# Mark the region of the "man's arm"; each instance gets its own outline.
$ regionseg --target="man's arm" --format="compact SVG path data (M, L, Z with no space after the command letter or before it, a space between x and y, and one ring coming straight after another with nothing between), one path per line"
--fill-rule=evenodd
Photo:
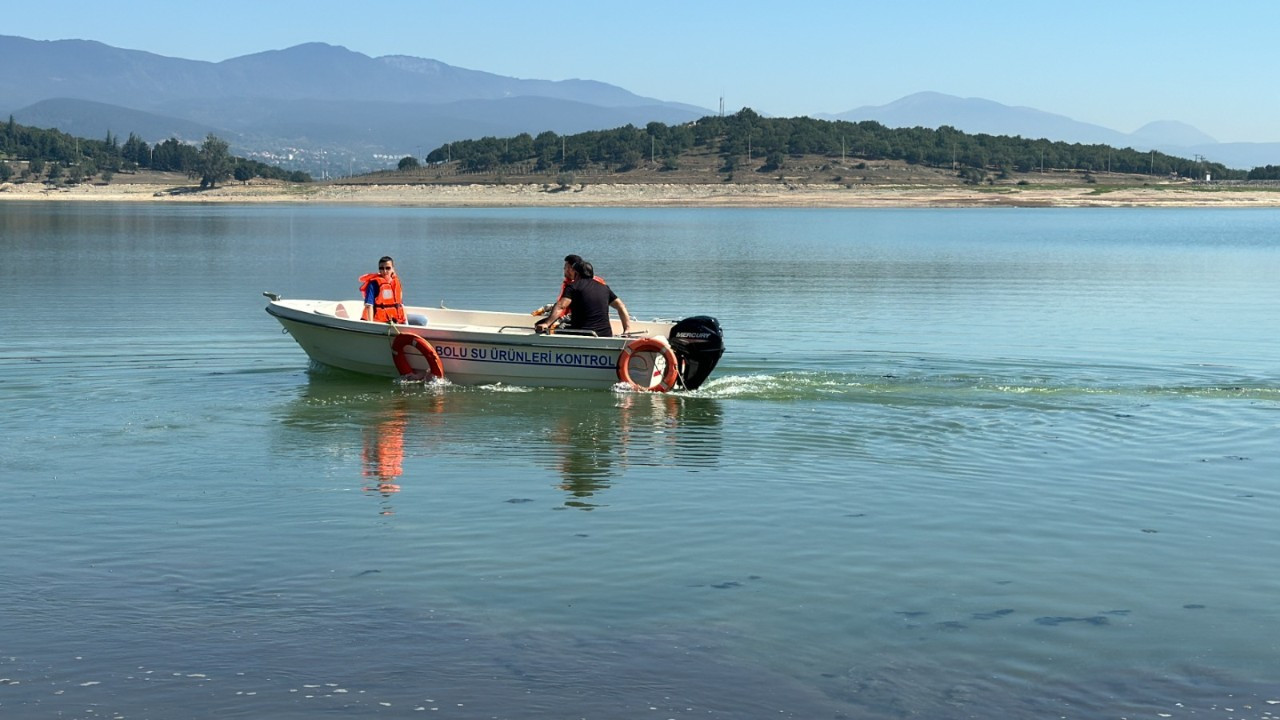
M630 316L625 305L621 299L616 297L610 304L618 312L621 321L623 334L630 332Z
M545 331L552 329L557 321L566 314L570 305L570 299L567 297L561 297L545 318L535 323L535 328L541 328Z
M365 288L364 294L365 296L364 301L365 303L361 319L372 321L375 316L375 309L374 305L379 291L380 284L375 281L370 281Z

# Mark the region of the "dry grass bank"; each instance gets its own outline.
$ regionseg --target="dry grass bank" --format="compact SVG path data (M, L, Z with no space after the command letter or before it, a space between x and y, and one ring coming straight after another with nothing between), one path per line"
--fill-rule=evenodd
M1280 207L1280 188L1239 187L1192 183L1184 180L1153 180L1150 176L1100 175L1088 178L1076 173L1030 173L978 185L963 184L954 172L890 162L840 164L820 157L808 165L798 163L773 174L738 167L730 176L709 164L673 171L651 169L591 176L504 176L458 175L436 178L432 168L302 184L257 180L200 190L186 176L172 173L116 174L110 183L52 186L39 183L0 183L0 200L32 200L185 203L309 203L444 207L589 206L970 207L1048 207L1125 206Z

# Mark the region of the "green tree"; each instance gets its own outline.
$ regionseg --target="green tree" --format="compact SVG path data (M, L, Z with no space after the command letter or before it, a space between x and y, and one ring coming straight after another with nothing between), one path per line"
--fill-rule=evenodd
M473 155L462 163L464 168L472 171L485 172L497 168L500 163L497 151L491 149L487 149Z
M533 145L533 154L536 159L535 170L541 172L549 171L555 164L555 158L559 155L561 147L561 137L551 131L544 131L534 138Z
M153 148L152 170L187 172L196 166L197 159L197 152L192 146L184 144L175 138L169 138Z
M149 146L133 133L130 133L128 138L121 150L121 154L124 160L131 162L138 166L149 166L150 162L150 150Z
M398 169L402 171L407 170L416 169L420 167L419 161L414 156L405 156L398 162Z
M1254 168L1248 172L1247 179L1252 180L1273 180L1280 179L1280 166L1267 165Z
M563 167L569 170L585 170L590 166L591 162L590 154L586 148L579 146L568 151L568 157Z
M510 164L529 159L535 155L534 148L534 139L529 133L521 133L510 140L501 158L502 162Z
M217 183L223 181L232 176L234 161L229 151L229 144L210 132L197 154L195 165L189 173L193 177L199 177L202 190L215 187Z
M622 152L621 162L619 163L618 172L625 172L638 168L643 160L643 155L638 151L633 149L629 149Z

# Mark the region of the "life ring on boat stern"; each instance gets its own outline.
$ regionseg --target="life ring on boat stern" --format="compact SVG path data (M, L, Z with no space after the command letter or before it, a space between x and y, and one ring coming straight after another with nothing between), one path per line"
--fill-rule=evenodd
M678 360L673 350L665 339L660 337L642 337L629 341L621 351L617 365L617 376L619 381L635 389L646 391L668 392L674 388L678 379ZM662 355L665 360L666 369L658 379L656 369L648 386L638 384L630 376L630 364L632 356L639 352L650 352Z
M444 371L440 357L429 341L417 335L409 333L399 333L393 340L391 346L395 367L401 376L412 375L417 372L410 363L406 353L406 348L411 345L426 359L429 369L430 375L435 378L444 378Z

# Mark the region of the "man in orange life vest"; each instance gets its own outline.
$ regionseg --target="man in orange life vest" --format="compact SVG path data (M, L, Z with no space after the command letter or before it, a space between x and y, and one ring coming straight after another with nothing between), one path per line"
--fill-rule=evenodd
M378 262L379 272L366 274L360 277L361 284L359 288L363 294L365 305L361 319L379 322L390 322L406 324L407 320L402 300L402 289L395 270L393 258L384 255Z

